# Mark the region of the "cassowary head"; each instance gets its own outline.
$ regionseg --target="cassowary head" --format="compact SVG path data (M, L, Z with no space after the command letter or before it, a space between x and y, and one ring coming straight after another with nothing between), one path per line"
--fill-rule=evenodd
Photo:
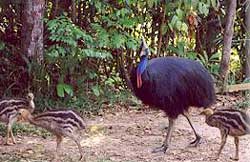
M140 56L142 59L143 56L147 56L150 52L148 47L145 41L144 37L142 37L142 40L139 51L140 52Z

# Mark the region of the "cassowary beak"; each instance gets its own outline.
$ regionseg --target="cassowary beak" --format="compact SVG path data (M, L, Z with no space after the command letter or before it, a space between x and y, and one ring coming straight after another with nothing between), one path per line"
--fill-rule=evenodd
M203 110L200 114L201 115L209 116L213 114L214 112L214 110L210 108L207 108Z
M140 57L144 56L149 54L149 49L145 41L144 37L142 37L142 40L140 50Z

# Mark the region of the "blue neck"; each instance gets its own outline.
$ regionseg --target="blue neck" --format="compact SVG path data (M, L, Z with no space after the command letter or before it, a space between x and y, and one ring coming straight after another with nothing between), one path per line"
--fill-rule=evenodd
M137 70L137 74L141 75L145 70L148 62L148 59L146 55L142 56L140 59L140 63L138 65Z

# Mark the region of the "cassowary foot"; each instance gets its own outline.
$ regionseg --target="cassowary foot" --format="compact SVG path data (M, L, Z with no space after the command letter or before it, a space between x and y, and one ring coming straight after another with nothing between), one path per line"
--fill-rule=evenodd
M189 144L191 147L196 147L199 143L200 145L201 139L201 137L199 136L197 136L196 139Z
M14 139L11 140L13 144L16 144L16 140Z
M15 141L11 141L11 143L8 139L5 143L5 145L10 146L12 146L16 144L16 142Z
M5 145L10 146L16 145L15 144L10 142L6 142Z
M58 159L53 159L52 162L62 162L62 160Z
M166 153L166 152L168 148L168 146L163 144L162 146L158 147L157 147L154 149L153 149L152 153L157 153L161 152Z
M79 159L79 161L86 161L84 156L82 154Z
M237 157L230 157L231 160L238 161L240 159Z
M217 161L219 158L219 156L218 156L211 157L211 160Z

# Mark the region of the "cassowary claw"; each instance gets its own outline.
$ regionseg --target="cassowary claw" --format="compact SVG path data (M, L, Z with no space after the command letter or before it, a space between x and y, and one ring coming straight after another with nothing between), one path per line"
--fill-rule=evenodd
M189 144L191 147L196 147L199 143L200 145L201 139L201 137L199 136L197 136L196 139Z
M79 161L85 161L85 157L82 155L80 155Z
M157 153L161 152L166 153L166 152L168 148L168 146L163 144L162 146L158 147L157 147L154 149L153 149L152 153Z

